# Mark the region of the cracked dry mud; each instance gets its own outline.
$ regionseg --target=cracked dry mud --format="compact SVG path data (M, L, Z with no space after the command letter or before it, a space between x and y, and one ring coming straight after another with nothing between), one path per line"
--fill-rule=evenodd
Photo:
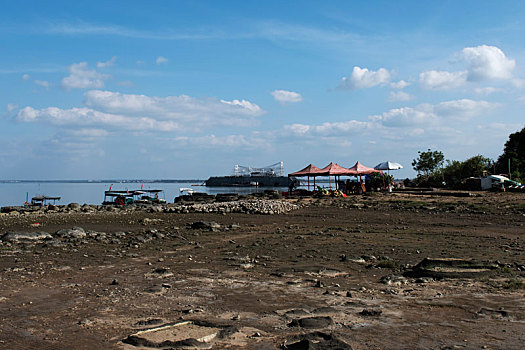
M525 244L525 194L485 193L475 198L434 198L430 196L386 195L319 200L302 200L303 208L284 214L272 215L122 212L56 214L37 217L0 217L0 236L7 232L54 232L75 227L118 236L116 240L76 242L60 245L32 244L0 244L0 349L149 349L148 343L124 342L131 335L140 335L159 346L165 340L164 347L231 349L325 348L382 349L480 349L521 349L525 341L524 250ZM403 273L426 257L474 259L498 264L499 268L488 277L443 279L403 277ZM190 227L194 222L216 222L214 230Z

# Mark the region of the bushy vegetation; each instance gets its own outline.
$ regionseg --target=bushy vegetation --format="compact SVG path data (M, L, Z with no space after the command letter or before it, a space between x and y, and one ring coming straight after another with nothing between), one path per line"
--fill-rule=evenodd
M412 167L419 173L413 183L420 187L443 187L457 189L462 188L462 183L464 179L471 177L479 177L485 174L508 174L508 163L510 158L511 168L511 179L521 182L525 182L525 126L521 131L511 134L505 145L504 152L500 156L496 162L481 155L477 155L464 161L452 160L446 160L446 164L444 167L444 154L439 151L433 151L430 149L424 152L418 151L418 157L412 161Z
M377 173L372 173L370 176L370 185L372 189L389 187L388 186L393 183L394 179L393 175L388 175L385 171L383 174Z
M509 139L505 144L503 153L498 158L495 165L497 172L507 174L514 180L518 181L525 182L525 127L520 131L509 135ZM509 161L510 159L511 170L511 174L508 174L508 169Z

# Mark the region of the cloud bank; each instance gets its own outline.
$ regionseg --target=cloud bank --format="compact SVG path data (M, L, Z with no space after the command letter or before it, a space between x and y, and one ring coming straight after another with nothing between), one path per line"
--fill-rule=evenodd
M84 107L78 108L63 109L56 107L37 109L28 106L18 112L16 119L21 122L40 122L68 128L85 127L130 131L164 131L203 130L213 126L245 126L252 125L255 117L262 115L264 111L257 105L245 100L235 100L229 101L212 98L204 99L199 99L184 95L163 97L152 97L144 95L123 94L116 92L96 90L91 90L85 93Z

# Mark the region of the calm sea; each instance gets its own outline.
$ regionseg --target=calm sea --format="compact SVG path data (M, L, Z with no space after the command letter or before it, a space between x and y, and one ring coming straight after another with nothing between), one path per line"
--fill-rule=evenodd
M5 206L12 206L23 205L26 200L27 194L30 202L32 196L44 195L62 198L56 204L68 204L73 202L81 204L101 204L104 199L104 191L109 189L111 183L94 183L44 182L40 183L34 182L10 182L4 183L0 182L0 207ZM269 188L245 187L218 187L192 186L192 183L183 182L163 183L128 183L124 182L120 183L113 183L113 190L139 190L143 185L143 189L160 189L164 191L160 197L173 204L174 198L181 195L180 188L191 188L199 192L203 192L208 194L227 193L236 193L245 194L258 192L262 192ZM285 192L288 188L274 188Z

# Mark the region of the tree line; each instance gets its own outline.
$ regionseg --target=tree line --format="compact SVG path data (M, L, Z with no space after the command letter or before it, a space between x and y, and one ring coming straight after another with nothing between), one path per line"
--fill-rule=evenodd
M525 127L520 131L510 134L509 138L505 144L503 152L496 161L481 155L474 156L464 161L450 160L445 160L443 152L435 150L419 151L417 158L413 160L412 165L414 169L418 174L414 181L416 185L421 186L460 188L464 179L470 177L478 177L488 174L496 175L501 174L507 176L513 180L520 182L525 182Z

